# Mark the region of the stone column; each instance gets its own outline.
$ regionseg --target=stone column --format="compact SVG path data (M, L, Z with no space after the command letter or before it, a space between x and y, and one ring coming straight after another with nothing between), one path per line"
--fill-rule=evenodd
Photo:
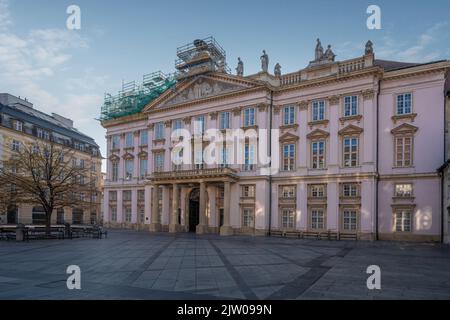
M196 233L198 234L202 234L207 233L207 226L206 219L207 221L206 214L206 183L202 181L200 183L199 211L199 223L196 228Z
M220 235L224 236L231 235L233 234L233 230L230 224L230 204L231 196L230 198L231 190L231 184L229 181L225 181L224 184L224 215L223 226L220 227Z
M150 224L151 220L151 205L152 201L151 196L151 186L149 185L145 185L145 199L144 204L145 220L145 224Z
M110 190L109 189L105 189L104 191L103 200L103 223L107 225L110 221L110 215L109 198L109 194ZM65 212L68 209L64 208Z
M158 195L159 191L159 187L156 183L154 186L153 184L152 204L151 225L150 223L149 230L152 232L157 232L161 231L161 224L159 221L159 200Z
M179 193L179 187L178 185L174 183L173 185L172 204L172 212L169 227L169 232L174 233L178 232L179 230L178 215L179 201L178 203Z
M131 223L134 225L131 227L135 227L135 225L137 222L137 205L138 207L137 200L137 189L133 189L132 192L131 211L132 209Z

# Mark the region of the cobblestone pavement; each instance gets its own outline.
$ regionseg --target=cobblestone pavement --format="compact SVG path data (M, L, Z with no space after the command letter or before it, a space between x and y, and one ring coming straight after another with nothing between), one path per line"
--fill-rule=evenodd
M324 241L242 236L220 237L215 235L175 234L152 234L145 232L111 230L107 239L48 240L24 242L0 241L0 299L450 299L450 247L436 244L422 244L385 242ZM66 269L68 265L78 265L81 269L81 290L68 290L66 286ZM366 268L370 265L378 265L381 269L381 290L368 290Z

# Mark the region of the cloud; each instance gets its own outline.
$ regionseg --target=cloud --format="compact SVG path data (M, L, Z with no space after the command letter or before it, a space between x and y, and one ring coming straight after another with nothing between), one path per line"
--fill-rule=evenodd
M414 44L403 41L399 41L389 34L382 38L382 44L379 48L375 48L375 52L378 57L386 59L414 62L425 62L438 59L445 55L445 49L440 50L438 47L439 43L445 43L448 36L447 32L448 22L439 22L426 30L425 32L418 36Z
M8 2L5 0L0 0L0 30L8 28L12 23L11 17L10 15Z
M38 109L49 114L54 112L74 120L74 125L82 132L95 138L97 143L104 147L104 129L100 127L95 119L99 113L99 109L102 104L103 96L93 92L104 84L107 78L95 74L93 69L88 68L81 72L81 77L73 76L81 71L71 69L69 64L73 58L73 54L78 50L89 50L89 41L78 32L61 28L33 29L21 36L12 30L13 21L7 0L0 0L0 75L1 93L5 90L14 95L25 97ZM60 78L64 78L70 69L72 78L61 82ZM58 86L63 87L62 91L56 91Z

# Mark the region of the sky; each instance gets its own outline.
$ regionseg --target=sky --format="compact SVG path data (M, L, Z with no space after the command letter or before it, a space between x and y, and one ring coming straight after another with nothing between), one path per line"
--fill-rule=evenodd
M0 0L0 91L27 98L38 109L47 113L54 112L73 119L76 128L93 137L100 146L102 154L106 155L105 131L97 120L105 93L117 94L123 81L140 81L144 74L160 70L166 73L174 72L176 48L199 38L213 36L226 51L228 64L234 73L238 56L244 61L244 74L252 74L260 71L260 56L264 48L270 57L269 71L278 62L282 67L282 73L294 72L305 67L313 59L316 39L320 37L324 49L330 43L338 61L361 56L368 39L372 40L376 58L413 62L424 62L450 58L450 0L408 1L368 1L360 0L322 1L202 0L189 1L87 0ZM68 30L65 24L69 15L66 11L69 5L78 5L81 11L81 30ZM369 5L379 5L381 12L381 29L369 30L366 25L369 15L366 11Z

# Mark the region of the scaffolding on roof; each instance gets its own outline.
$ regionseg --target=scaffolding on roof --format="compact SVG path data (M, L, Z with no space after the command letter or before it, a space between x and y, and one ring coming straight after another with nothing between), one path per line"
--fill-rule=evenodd
M174 86L177 82L174 74L165 74L159 71L143 75L143 82L138 86L135 81L124 83L122 83L122 90L115 96L105 92L104 103L101 109L100 121L104 121L118 118L140 112L146 105L158 97L167 90Z
M211 71L230 72L226 64L226 52L212 36L202 39L198 39L183 46L177 48L177 56L178 58L175 62L175 67L178 71L176 75L177 79L180 79Z

